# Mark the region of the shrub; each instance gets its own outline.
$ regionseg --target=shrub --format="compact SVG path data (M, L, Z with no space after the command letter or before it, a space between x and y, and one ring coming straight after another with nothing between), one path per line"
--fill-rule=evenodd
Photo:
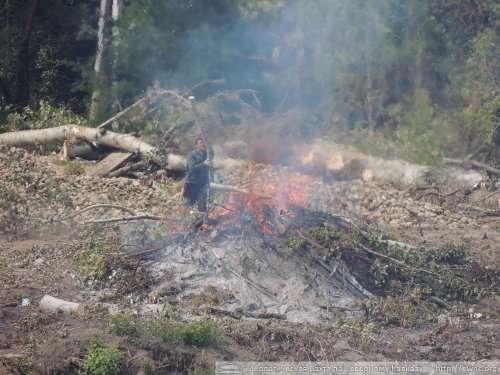
M154 363L151 359L147 358L143 358L139 363L139 368L146 374L152 374L154 371Z
M240 264L245 272L249 272L251 270L255 267L257 262L257 258L249 253L245 253L240 256Z
M116 375L120 373L123 360L123 355L115 346L104 344L98 340L92 340L88 345L85 357L79 372L80 375Z
M115 238L111 235L105 234L100 234L93 236L86 251L81 254L74 262L79 266L81 274L89 279L104 282L108 273L108 268L106 260L111 252L116 251L118 245Z
M215 332L215 322L209 318L205 318L192 323L186 323L178 322L174 323L159 319L151 321L143 327L142 335L146 337L147 335L158 338L164 341L169 341L173 340L182 342L187 345L200 347L220 343L224 338L223 336Z
M467 259L469 255L469 251L467 249L465 245L455 245L451 243L447 243L436 250L436 251L433 255L434 259L441 262L445 262L449 264L459 264L464 263Z
M419 327L427 323L435 321L437 318L438 311L435 305L423 299L419 291L415 289L408 294L396 297L389 296L382 298L371 298L363 303L370 319L381 325L394 325L404 327Z
M172 330L172 334L173 338L183 342L188 345L195 346L206 346L217 341L218 341L216 335L214 335L214 321L210 319L206 318L190 324L186 324L178 323L173 325Z
M111 318L110 328L111 332L112 332L120 336L138 336L139 332L138 326L133 320L130 316L123 314L119 314Z
M75 114L70 110L64 107L56 107L46 101L40 101L37 110L33 110L27 106L22 113L15 112L8 115L6 123L4 125L0 125L0 132L15 131L33 129L40 129L54 127L69 124L77 124L84 125L88 122L84 118Z
M335 241L340 239L340 235L334 230L330 228L329 229L326 225L322 227L314 227L309 229L309 232L314 236L315 240L321 244L328 245L331 241Z

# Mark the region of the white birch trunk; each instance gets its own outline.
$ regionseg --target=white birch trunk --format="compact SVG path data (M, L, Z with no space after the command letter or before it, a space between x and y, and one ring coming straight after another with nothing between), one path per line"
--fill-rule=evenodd
M22 147L30 145L53 144L62 143L67 140L72 140L76 139L85 141L94 144L96 147L101 146L107 146L129 152L138 152L141 156L158 152L157 148L131 135L117 133L103 129L91 128L78 125L65 125L52 128L33 130L29 130L5 133L0 134L0 145L4 145L8 147ZM213 163L215 169L240 168L245 168L247 162L240 160L225 157L223 158L214 158ZM170 153L159 157L164 157L168 165L168 169L173 170L185 170L187 161L185 156Z
M95 64L94 67L94 71L96 79L94 90L92 94L90 111L89 118L92 123L96 121L97 117L99 104L101 96L99 85L101 80L99 78L102 73L103 61L103 57L105 46L106 23L106 19L109 15L111 0L101 0L100 13L98 32L98 40Z
M22 147L27 145L50 144L61 143L67 140L76 139L83 140L98 146L106 146L130 152L137 152L143 155L156 151L156 148L141 140L131 135L116 133L102 129L90 128L78 125L65 125L57 127L44 129L20 131L0 134L0 145L5 145L9 147Z
M117 49L120 44L121 40L120 30L118 26L118 21L122 13L123 9L123 0L113 0L111 14L113 22L112 31L112 44L114 49L113 58L111 69L112 80L111 85L111 93L113 100L113 109L120 111L124 108L122 108L117 90L116 74L118 63L118 58Z

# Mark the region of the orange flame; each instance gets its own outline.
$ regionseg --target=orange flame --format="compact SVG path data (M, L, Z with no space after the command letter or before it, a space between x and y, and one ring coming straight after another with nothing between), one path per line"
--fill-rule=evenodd
M271 234L276 233L276 221L283 212L290 212L288 205L307 206L309 191L316 181L314 177L302 175L297 173L289 173L284 176L281 174L279 180L264 170L254 170L251 174L251 179L252 183L248 193L230 193L226 202L212 211L209 217L212 220L217 221L217 225L231 225L235 227L240 228L250 225L265 234Z

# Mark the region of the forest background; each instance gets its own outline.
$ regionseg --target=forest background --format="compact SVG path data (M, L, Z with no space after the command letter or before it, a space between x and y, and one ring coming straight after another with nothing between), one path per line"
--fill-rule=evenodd
M474 157L500 167L500 3L495 0L314 0L161 0L2 0L0 6L0 133L75 123L95 126L138 100L156 83L167 89L195 95L199 101L224 90L252 89L257 93L263 114L269 117L297 108L308 114L301 131L303 138L321 135L347 135L351 142L371 151L420 163L440 163L444 157ZM135 131L153 142L158 131L167 131L178 118L178 114L158 111L139 121L131 121L121 131Z

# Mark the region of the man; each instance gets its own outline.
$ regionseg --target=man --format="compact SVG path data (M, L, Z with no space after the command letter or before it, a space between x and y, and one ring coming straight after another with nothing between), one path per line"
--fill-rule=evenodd
M211 166L211 162L207 158L206 144L203 138L200 137L196 139L195 150L191 151L187 156L187 166L183 196L187 199L187 205L192 208L196 202L197 203L199 212L206 212L207 189L209 182L209 166Z

